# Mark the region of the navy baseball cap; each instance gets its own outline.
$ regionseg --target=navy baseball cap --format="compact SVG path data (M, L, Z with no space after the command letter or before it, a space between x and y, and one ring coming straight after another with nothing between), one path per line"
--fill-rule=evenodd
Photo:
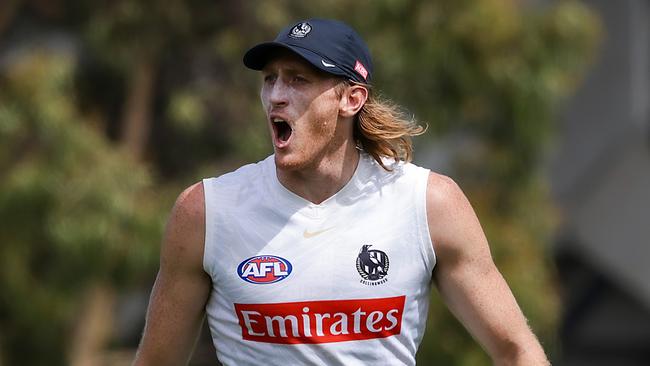
M247 51L243 58L243 63L249 68L255 70L261 70L273 55L274 51L280 48L288 49L300 56L317 68L328 73L344 77L357 82L369 84L371 80L373 68L371 57L367 46L355 30L341 21L326 19L308 19L286 27L278 34L274 41L258 44Z

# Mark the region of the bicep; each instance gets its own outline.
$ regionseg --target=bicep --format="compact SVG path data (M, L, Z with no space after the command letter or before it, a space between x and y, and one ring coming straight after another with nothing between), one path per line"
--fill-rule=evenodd
M526 322L507 284L493 262L487 241L479 222L471 206L458 186L447 178L434 177L435 181L430 181L430 188L428 200L429 224L431 234L438 260L434 274L434 280L444 301L452 312L493 357L508 351L515 342L528 341L530 333Z
M154 364L186 364L202 322L205 304L209 295L210 279L202 269L204 225L203 190L198 183L181 194L173 210L167 226L161 250L160 267L152 292L148 309L145 329L135 365Z
M469 259L461 259L456 263L449 263L441 264L434 273L434 281L443 299L450 310L461 322L477 341L493 356L509 352L519 338L528 332L527 324L508 286L500 273L491 261L471 260L474 264L468 265Z

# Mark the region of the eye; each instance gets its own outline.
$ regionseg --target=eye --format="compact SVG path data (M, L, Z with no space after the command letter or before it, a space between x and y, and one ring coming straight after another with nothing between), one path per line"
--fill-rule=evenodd
M278 77L274 74L265 74L263 78L264 83L266 84L275 82L275 81L277 78Z
M297 84L307 83L308 81L308 79L301 75L297 75L292 78L292 83L299 83Z

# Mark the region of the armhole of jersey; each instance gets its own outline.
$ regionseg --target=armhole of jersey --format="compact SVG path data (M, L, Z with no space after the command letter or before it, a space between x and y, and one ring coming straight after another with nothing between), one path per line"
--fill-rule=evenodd
M214 248L212 248L214 240L214 228L212 227L216 220L214 209L216 205L215 204L214 179L210 178L208 179L203 179L205 216L205 230L203 258L203 270L212 277L213 273L214 257Z
M430 171L422 168L420 171L420 175L418 178L416 188L416 201L415 205L417 213L417 221L419 230L422 256L427 269L431 274L436 264L436 257L428 225L427 206L427 190Z

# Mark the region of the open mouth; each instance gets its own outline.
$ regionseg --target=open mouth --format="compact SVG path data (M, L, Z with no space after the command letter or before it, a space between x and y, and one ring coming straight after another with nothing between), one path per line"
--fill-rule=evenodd
M275 118L272 122L273 129L276 140L276 144L279 148L285 146L288 142L292 134L292 129L288 123L284 119Z

